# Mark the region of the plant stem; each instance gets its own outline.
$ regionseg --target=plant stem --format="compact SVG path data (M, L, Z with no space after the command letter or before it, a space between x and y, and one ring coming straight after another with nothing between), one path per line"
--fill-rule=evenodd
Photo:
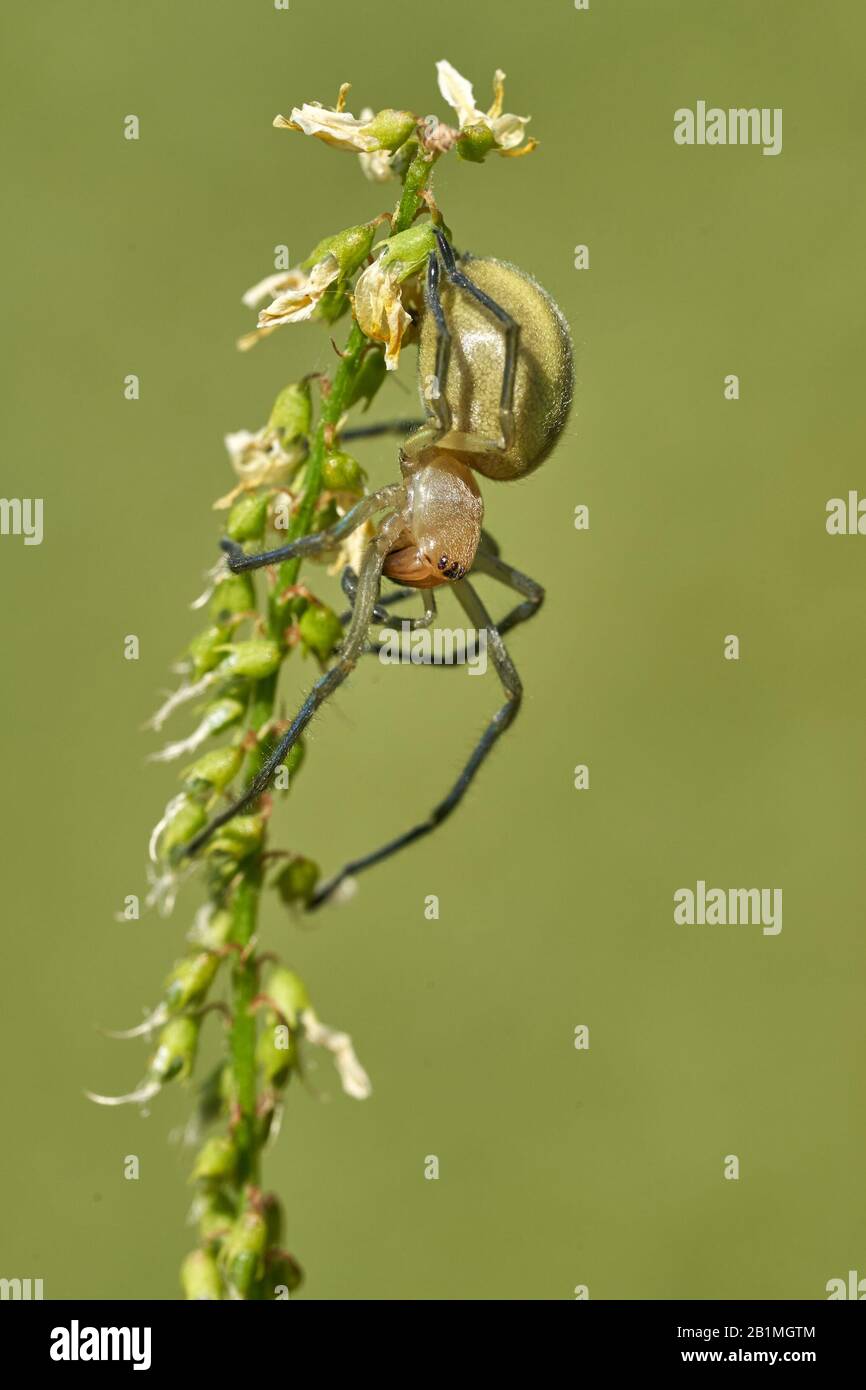
M249 1008L257 990L257 968L253 952L245 959L239 952L232 971L232 1058L239 1108L235 1135L239 1158L239 1176L242 1186L258 1184L260 1163L256 1119L257 1092L256 1073L256 1022ZM289 539L300 538L311 530L322 489L323 469L332 431L347 408L369 341L355 322L330 389L323 392L319 422L307 462L303 494L289 530ZM232 943L247 949L256 933L259 900L263 877L263 848L248 860L234 894L232 909ZM401 197L392 222L392 234L407 230L423 205L423 194L437 155L427 155L418 147L406 170ZM288 606L280 601L279 594L297 583L301 562L298 558L284 562L279 571L277 581L268 603L268 630L274 639L282 643ZM277 676L259 683L249 707L249 728L258 734L272 721L276 702ZM248 761L251 775L258 771L263 752L256 746Z
M259 1183L258 1145L256 1141L256 1023L249 1007L257 991L257 968L253 954L245 955L238 951L232 973L232 1013L231 1050L239 1113L235 1136L239 1158L238 1167L240 1184ZM236 890L233 903L231 941L245 952L250 945L255 933L262 874L261 858L257 856L249 861Z

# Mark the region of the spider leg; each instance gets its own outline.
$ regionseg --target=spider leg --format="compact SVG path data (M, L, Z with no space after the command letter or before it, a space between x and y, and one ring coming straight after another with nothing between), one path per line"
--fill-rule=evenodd
M351 566L347 564L342 572L340 582L343 591L352 606L340 619L341 626L346 627L351 619L358 588L358 576ZM389 600L380 598L374 606L371 615L372 619L380 623L387 623L389 617L386 606ZM394 602L394 595L389 602Z
M340 437L344 440L350 440L376 437L389 434L406 435L423 425L425 421L417 419L402 419L354 427L342 431Z
M537 614L544 600L545 592L541 585L500 558L498 545L489 533L482 531L482 541L476 554L472 572L486 574L523 596L524 600L505 615L497 624L500 636Z
M472 296L481 304L502 324L505 338L505 348L499 412L501 436L499 448L506 451L513 443L514 427L513 409L520 330L520 326L511 315L481 289L459 268L452 248L440 229L433 230L446 275L452 283ZM439 374L437 366L437 375L442 383L445 378ZM429 282L428 278L428 303L429 299Z
M333 526L321 532L304 536L276 549L255 554L246 554L240 545L225 537L220 543L227 556L230 570L236 573L295 558L308 558L336 548L339 543L377 512L402 500L404 493L402 484L390 484L362 499Z
M215 831L253 803L268 789L274 772L284 761L287 755L320 707L349 676L365 646L368 627L377 599L382 569L389 542L388 526L368 544L361 567L352 619L335 663L318 680L289 727L268 755L259 771L236 801L216 816L184 849L185 856L193 856L209 841Z
M424 385L425 398L436 422L438 435L443 435L451 429L451 413L445 390L451 349L451 334L444 316L439 292L440 276L440 265L435 253L430 253L427 264L426 287L426 301L436 324L437 331L434 382Z
M419 591L410 587L405 587L380 597L372 613L372 619L388 628L394 628L393 620L387 610L414 597ZM431 626L437 615L436 602L431 591L425 597L425 609L422 617L408 620L412 631ZM341 587L353 606L358 578L348 565L344 570L341 579ZM364 655L378 655L385 645L384 639L366 643L363 651ZM352 607L340 616L339 622L345 628L352 618Z
M308 906L311 910L322 905L345 880L384 860L405 847L435 830L458 806L482 764L498 740L512 723L519 709L522 695L522 684L498 630L473 587L465 579L454 583L452 587L470 621L478 631L484 630L496 671L505 692L505 702L490 721L458 778L445 798L437 804L427 818L380 848L348 864L314 894Z

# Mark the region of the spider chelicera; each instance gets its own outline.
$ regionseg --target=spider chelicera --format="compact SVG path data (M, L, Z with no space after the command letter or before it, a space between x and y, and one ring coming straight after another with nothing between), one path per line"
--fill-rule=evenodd
M435 231L437 250L427 258L425 305L419 320L418 386L429 416L406 438L398 455L403 478L362 499L332 528L266 552L248 555L234 541L222 541L230 569L237 573L294 558L307 558L332 551L359 526L384 513L366 546L358 574L345 570L342 585L352 604L344 639L334 662L321 677L245 792L187 845L186 854L196 854L218 828L258 799L322 703L344 682L367 647L370 622L389 622L387 607L417 589L427 591L424 616L413 620L412 627L428 627L437 615L432 590L449 585L476 631L486 630L487 646L505 693L505 702L492 718L451 790L425 819L381 847L349 863L315 892L307 907L321 906L340 884L436 829L456 808L492 747L513 721L521 703L522 685L501 636L539 611L544 588L501 559L498 546L482 528L483 504L475 473L502 482L524 477L547 458L563 431L573 392L573 355L567 323L555 303L533 279L514 266L493 259L458 257L440 230ZM522 599L496 626L467 576L489 575L519 594ZM410 421L344 431L343 439L404 431ZM380 601L382 575L402 588Z

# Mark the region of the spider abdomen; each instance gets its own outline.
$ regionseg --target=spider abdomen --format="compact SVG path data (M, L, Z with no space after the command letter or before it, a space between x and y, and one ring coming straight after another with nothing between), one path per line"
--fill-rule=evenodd
M475 284L520 325L513 402L513 432L505 447L481 451L453 450L469 467L494 480L509 480L528 474L549 456L565 425L573 395L573 354L567 322L554 301L534 279L515 266L494 259L462 257L460 264ZM451 337L450 359L444 391L455 432L497 441L500 435L499 406L505 360L505 334L502 326L486 307L446 279L441 288L442 309ZM432 382L435 391L436 323L428 310L421 319L418 367L420 392L425 405Z

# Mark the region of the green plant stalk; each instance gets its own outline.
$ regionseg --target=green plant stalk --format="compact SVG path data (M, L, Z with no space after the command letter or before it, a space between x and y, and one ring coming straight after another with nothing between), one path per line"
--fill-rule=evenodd
M239 1153L239 1174L242 1184L259 1184L260 1144L257 1136L256 1039L256 1025L250 1006L258 990L257 965L253 953L243 954L256 934L259 899L264 870L264 847L248 860L235 894L232 911L232 943L239 949L232 973L232 1013L231 1050L238 1105L236 1140ZM322 476L330 435L347 408L369 341L355 322L351 330L331 387L324 391L318 425L306 467L304 491L288 532L290 540L310 533L322 487ZM423 204L423 194L437 157L418 148L405 173L402 194L393 219L392 234L409 229ZM278 595L297 583L301 562L298 558L284 562L280 569L276 588L268 605L268 630L273 638L282 642L287 607ZM258 735L273 721L277 691L276 675L259 683L250 705L249 728ZM255 775L263 755L257 746L248 760L248 774Z
M256 1085L256 1024L250 1006L256 992L257 974L255 965L245 954L255 934L262 877L262 858L257 855L245 869L233 901L231 941L238 949L232 972L232 1015L231 1048L239 1114L235 1134L238 1153L238 1176L242 1184L250 1183L259 1184L259 1149L255 1135Z

